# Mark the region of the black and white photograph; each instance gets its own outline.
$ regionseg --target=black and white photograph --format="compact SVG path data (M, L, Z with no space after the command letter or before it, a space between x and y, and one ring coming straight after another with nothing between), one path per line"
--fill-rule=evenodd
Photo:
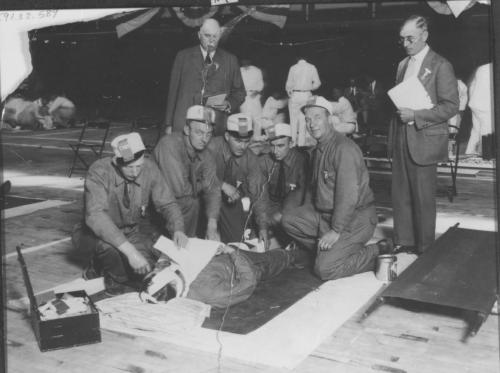
M0 6L0 245L2 260L0 275L0 372L17 373L117 372L261 373L419 373L500 372L500 248L498 217L500 185L497 178L500 109L499 4L492 0L109 0L89 2L82 0L4 0Z

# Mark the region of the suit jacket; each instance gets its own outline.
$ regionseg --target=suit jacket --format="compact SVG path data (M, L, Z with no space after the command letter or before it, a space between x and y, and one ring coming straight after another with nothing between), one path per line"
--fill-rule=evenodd
M431 109L415 110L415 124L406 126L406 133L409 152L414 162L420 165L429 165L448 160L448 125L447 121L457 113L459 108L459 102L457 82L452 65L444 58L430 49L424 59L417 76L422 83L434 105ZM396 128L402 125L398 117L394 116L391 122L388 143L389 158L391 158L397 133L404 133L403 128ZM396 78L396 85L403 81L409 60L409 56L399 63Z
M165 124L173 126L173 131L182 131L185 121L187 109L192 105L203 104L202 95L203 82L206 80L203 97L224 93L228 94L225 99L231 104L231 111L238 111L245 98L246 93L236 56L219 48L215 52L212 63L208 69L204 62L200 46L198 45L180 51L176 56L172 69L170 79L166 113ZM219 121L225 120L225 116L220 116Z

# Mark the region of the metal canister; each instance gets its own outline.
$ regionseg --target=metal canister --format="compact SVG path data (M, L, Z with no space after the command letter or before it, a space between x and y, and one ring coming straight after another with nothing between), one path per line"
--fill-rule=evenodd
M389 254L379 255L377 258L377 263L375 275L378 280L388 283L396 279L397 275L397 256Z

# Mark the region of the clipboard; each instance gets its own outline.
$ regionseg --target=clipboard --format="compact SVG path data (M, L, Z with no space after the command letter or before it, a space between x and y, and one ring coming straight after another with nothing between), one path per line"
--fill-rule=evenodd
M211 107L223 105L227 95L226 93L221 93L223 94L219 94L205 97L205 106Z

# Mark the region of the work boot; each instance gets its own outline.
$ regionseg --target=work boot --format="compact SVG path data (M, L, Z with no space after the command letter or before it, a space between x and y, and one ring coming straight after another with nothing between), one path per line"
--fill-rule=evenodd
M420 254L415 246L407 245L396 245L394 248L393 253L395 254L404 253L409 254L420 255Z
M7 195L10 192L11 188L11 182L8 180L1 184L0 190L0 194L3 196Z
M117 281L113 279L111 275L107 274L104 274L104 278L105 292L106 296L111 297L117 296L126 293L133 291L134 291L134 289L124 283L117 282Z
M308 251L300 248L296 242L292 241L289 245L286 246L285 251L289 253L290 262L289 266L294 268L301 269L305 268L306 266L310 265L311 259L310 255Z
M82 276L86 281L101 277L100 271L96 268L93 258L89 262L89 263L82 273Z

